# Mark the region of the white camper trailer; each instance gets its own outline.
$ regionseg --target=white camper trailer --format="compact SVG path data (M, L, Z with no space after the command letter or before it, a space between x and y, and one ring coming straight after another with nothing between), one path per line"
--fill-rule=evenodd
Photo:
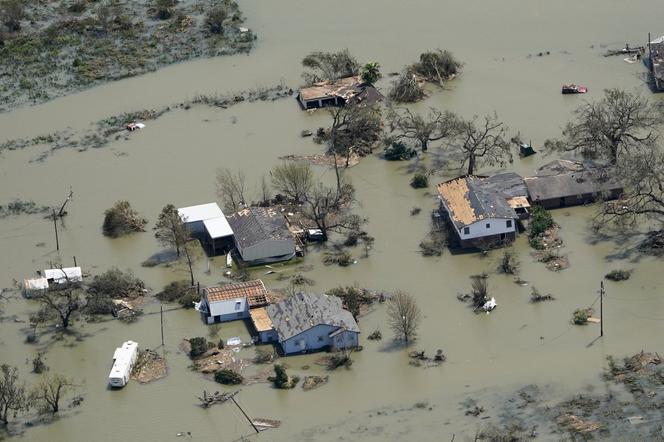
M138 343L131 341L127 341L122 344L122 346L116 349L113 356L114 361L113 366L109 375L109 384L113 387L124 387L128 382L134 365L138 356Z

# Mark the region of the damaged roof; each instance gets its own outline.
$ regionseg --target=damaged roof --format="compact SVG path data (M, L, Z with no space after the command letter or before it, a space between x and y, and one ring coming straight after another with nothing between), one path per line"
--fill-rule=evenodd
M318 325L328 325L359 333L359 328L351 313L343 308L341 299L333 296L299 293L283 300L276 304L269 305L266 309L273 326L282 342Z
M229 284L218 287L208 287L204 289L204 293L209 303L218 302L237 299L246 298L250 307L267 305L267 297L268 293L261 279L251 281Z
M300 89L299 95L301 100L305 101L318 100L323 100L337 97L342 99L347 102L350 101L359 104L373 104L383 100L383 96L376 88L371 85L364 83L359 76L352 76L335 80L327 80L315 83L312 86Z
M554 199L619 190L623 187L611 178L613 172L612 168L604 168L575 161L563 160L555 160L537 169L536 175L524 178L532 202Z
M234 233L236 242L243 248L249 247L269 240L293 240L284 217L278 210L272 208L254 207L249 207L226 217L231 228Z
M450 219L458 229L462 228L484 219L493 218L513 219L517 217L516 213L507 200L512 196L508 193L503 193L503 186L507 189L514 189L513 177L504 177L494 180L473 176L467 176L450 180L437 186L438 193L449 214ZM512 183L506 187L505 183Z

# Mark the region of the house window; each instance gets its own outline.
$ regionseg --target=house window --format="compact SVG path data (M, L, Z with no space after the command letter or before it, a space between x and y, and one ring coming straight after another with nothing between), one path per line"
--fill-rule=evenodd
M318 336L318 342L323 342L324 340L324 336Z
M469 227L465 227L463 231L465 235L471 234L470 233L470 229Z
M242 305L241 301L239 301L235 303L235 310L237 311L241 309L241 303Z
M486 227L488 230L491 226L491 224L489 223L488 224L487 222Z
M506 226L507 228L511 228L512 226L512 220L507 220L506 222Z

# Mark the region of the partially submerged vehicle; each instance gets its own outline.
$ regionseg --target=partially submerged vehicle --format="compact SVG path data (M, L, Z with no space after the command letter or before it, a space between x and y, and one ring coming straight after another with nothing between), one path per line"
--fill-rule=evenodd
M116 349L113 356L114 362L109 377L109 383L111 387L121 388L125 386L128 382L134 365L138 357L138 343L131 341L127 341L122 344L122 346Z
M562 87L562 94L583 94L587 92L588 88L584 86L580 85L572 84L564 84Z
M141 123L132 122L127 124L126 129L131 132L132 132L136 130L145 128L145 124Z

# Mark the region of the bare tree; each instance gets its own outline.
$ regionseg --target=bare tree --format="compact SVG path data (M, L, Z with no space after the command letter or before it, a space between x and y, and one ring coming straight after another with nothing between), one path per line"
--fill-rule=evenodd
M191 286L195 286L195 281L193 271L193 264L196 258L196 256L192 248L192 244L195 240L189 240L182 245L182 249L184 252L190 275Z
M397 338L403 338L407 344L416 338L418 329L421 319L421 312L414 298L410 295L402 291L397 291L387 302L388 325L392 330Z
M265 206L269 205L272 198L272 190L269 182L265 174L263 174L259 185L260 193L259 197L261 204Z
M359 74L359 64L355 58L351 55L347 48L340 51L331 53L318 51L308 54L302 61L302 65L310 70L303 73L303 77L308 84L312 84L324 80L334 80Z
M0 367L0 426L6 427L9 421L10 415L16 417L19 412L28 410L30 407L30 402L26 390L25 384L19 380L18 368L3 364Z
M430 142L436 141L452 137L456 134L459 129L459 120L456 115L448 111L443 113L431 107L427 116L423 116L419 114L413 114L408 108L397 108L391 110L388 116L391 132L396 132L395 139L404 139L415 140L419 145L422 151L427 151Z
M376 106L348 105L342 107L330 108L328 112L332 118L332 125L326 138L329 152L346 158L345 168L349 166L350 159L353 154L365 155L372 152L374 145L381 139L382 131L382 124L380 108Z
M38 295L35 298L42 306L43 313L42 318L53 318L57 319L64 330L68 329L72 315L79 311L84 309L87 304L86 298L83 294L82 290L71 283L65 283L66 287L53 290L49 290Z
M302 162L284 162L273 169L271 173L272 177L272 184L275 189L298 203L302 202L307 194L311 191L314 181L313 173L310 165Z
M362 224L366 223L366 219L352 213L352 207L356 201L354 187L342 177L341 191L327 186L322 183L318 183L306 197L302 212L303 217L313 223L322 233L324 242L328 239L330 232L355 231L359 231Z
M73 390L76 386L71 379L59 374L53 375L44 375L39 383L35 387L31 395L34 400L43 405L43 408L53 414L57 413L59 411L61 399Z
M458 132L450 144L452 149L458 153L461 158L460 163L461 169L467 165L467 174L471 175L475 173L477 167L482 165L486 166L505 165L506 161L512 162L512 156L509 142L505 138L508 128L500 121L495 113L484 116L480 121L477 116L468 121L463 121L458 124Z
M217 193L219 197L223 202L226 209L234 212L240 210L245 203L245 194L246 178L244 172L239 170L235 173L226 168L219 168L217 171Z
M652 148L657 141L659 131L664 123L664 114L661 107L651 103L638 93L630 93L620 89L609 89L604 91L604 97L598 101L585 103L574 111L575 119L564 127L562 139L547 140L545 145L549 150L577 152L588 158L600 158L607 159L612 164L617 164L619 156L630 151L638 151Z
M607 171L610 175L604 176L600 173L594 178L600 182L607 179L620 180L624 187L624 195L620 200L604 202L595 219L596 226L602 226L612 223L633 226L641 220L650 220L660 225L664 224L664 155L659 148L647 149L648 150L626 152L624 156L615 167Z
M173 204L167 204L162 210L155 225L155 236L162 245L175 248L178 257L180 257L181 247L190 237L189 231L182 220L177 210Z

